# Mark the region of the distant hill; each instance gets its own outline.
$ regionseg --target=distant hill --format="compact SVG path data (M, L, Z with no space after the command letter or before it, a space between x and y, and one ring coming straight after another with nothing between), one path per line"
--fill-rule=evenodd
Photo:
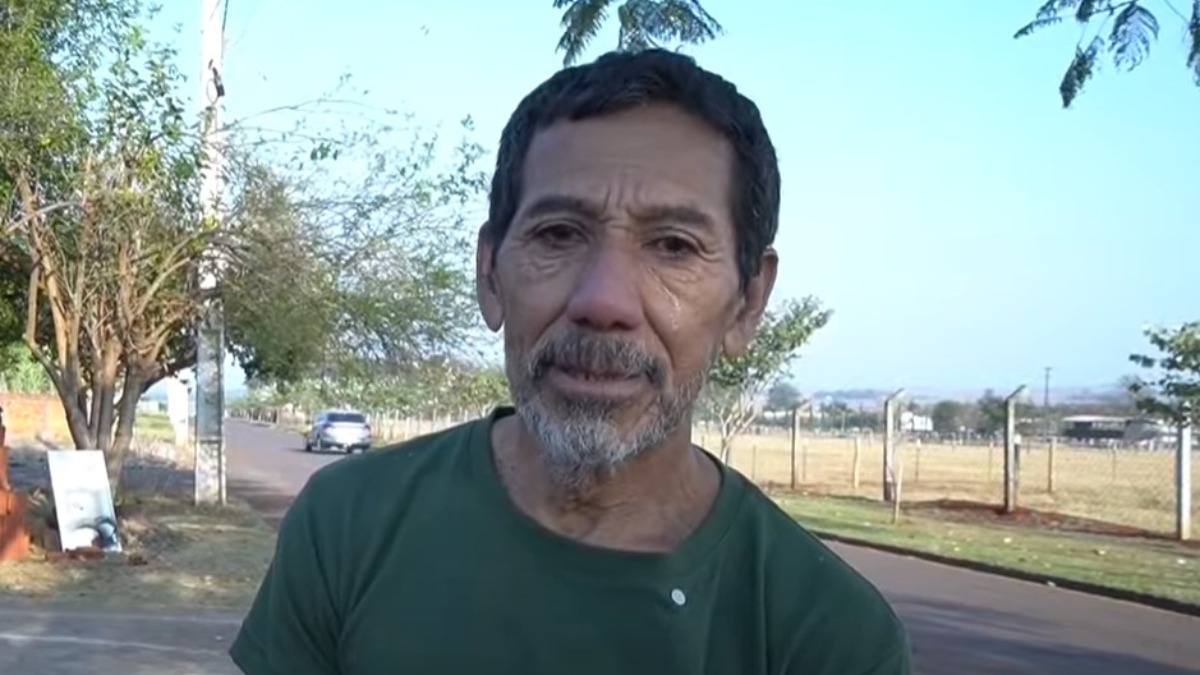
M868 402L882 399L889 395L891 392L887 390L869 389L840 389L838 390L817 391L812 394L812 398L820 400L827 399L837 400L848 403L857 402Z
M1123 385L1114 385L1051 387L1050 398L1053 403L1078 405L1095 404L1106 404L1127 400L1128 394ZM984 395L984 389L925 388L915 387L906 389L905 400L930 405L943 400L951 400L965 402L975 402ZM807 395L817 400L835 400L854 406L860 405L879 404L891 393L892 389L862 388L819 390ZM1027 393L1029 402L1040 404L1044 395L1040 383L1029 382ZM998 387L991 390L995 395L1006 396L1010 390Z

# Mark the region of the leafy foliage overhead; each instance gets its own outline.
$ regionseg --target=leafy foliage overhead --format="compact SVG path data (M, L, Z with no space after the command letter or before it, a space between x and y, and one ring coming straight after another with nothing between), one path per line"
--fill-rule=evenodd
M444 162L437 136L420 133L400 138L393 127L371 123L349 128L311 150L303 146L267 167L252 155L235 190L234 220L240 223L243 244L240 261L227 275L224 292L232 351L251 378L265 382L295 382L314 377L324 380L407 375L416 364L464 350L478 323L474 305L468 218L471 206L480 201L487 181L478 164L483 150L475 143L462 142Z
M1060 93L1064 107L1069 107L1100 68L1102 56L1108 55L1118 70L1129 71L1142 64L1149 55L1151 46L1160 36L1160 23L1156 14L1147 7L1148 2L1133 0L1047 0L1038 10L1034 19L1015 33L1016 40L1027 37L1042 29L1060 24L1072 19L1082 27L1083 31L1060 84ZM1200 87L1200 0L1192 0L1190 16L1182 13L1170 1L1161 4L1185 26L1185 61L1196 83Z
M713 39L723 31L722 27L703 7L699 0L627 0L617 3L612 0L554 0L554 8L563 10L562 23L563 33L557 49L563 53L564 66L576 63L586 48L599 33L615 4L619 24L618 49L627 51L686 44L699 44Z

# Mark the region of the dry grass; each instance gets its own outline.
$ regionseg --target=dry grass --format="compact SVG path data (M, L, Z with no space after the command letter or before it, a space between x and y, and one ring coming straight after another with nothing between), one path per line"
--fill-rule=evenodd
M1175 531L1175 461L1174 452L1057 446L1051 464L1048 444L1027 444L1022 448L1019 502L1024 507L1095 519L1163 534ZM1003 502L1003 447L999 444L991 447L907 442L900 446L903 497L904 501L967 500L998 504ZM858 480L855 484L854 438L804 435L797 441L795 469L797 487L832 495L880 498L882 491L882 436L859 436ZM790 486L793 469L790 438L786 431L768 430L740 435L734 442L731 464L760 485ZM394 442L444 428L455 420L398 420L375 426L378 437ZM1200 523L1200 451L1192 461L1194 522ZM719 435L698 426L692 437L705 448L715 451L720 447Z
M40 549L29 560L0 564L0 600L6 596L45 602L85 603L91 606L133 608L247 608L273 554L274 534L251 510L239 504L223 507L194 507L179 500L160 496L127 499L119 510L125 555L94 561L52 560ZM34 508L44 511L44 504Z
M13 563L0 563L0 599L17 597L47 603L133 608L203 607L243 609L248 606L273 554L275 534L256 513L240 502L224 507L193 507L192 500L191 448L177 448L170 440L170 425L156 425L152 415L135 430L135 440L122 477L123 490L117 509L125 555L95 561L63 560L59 552L36 549L30 559ZM32 494L31 521L36 541L44 541L45 519L53 510L44 444L27 444L13 449L12 478L17 488ZM55 539L47 543L56 550Z
M1050 455L1047 444L1022 447L1019 503L1024 507L1096 519L1157 532L1174 532L1175 484L1175 453L1167 451L1114 450L1058 446L1054 453L1053 492L1049 483ZM903 473L902 498L907 502L949 499L981 501L996 504L1003 501L1003 447L909 443L902 444L900 454ZM854 484L854 438L802 435L797 442L795 469L798 487L825 494L879 498L882 491L882 437L860 437L859 482ZM792 470L791 441L786 433L745 434L735 440L730 464L756 482L765 485L790 485ZM1200 509L1200 452L1193 461L1193 509ZM719 437L699 431L696 437L704 447L719 448ZM1192 517L1200 523L1200 510Z

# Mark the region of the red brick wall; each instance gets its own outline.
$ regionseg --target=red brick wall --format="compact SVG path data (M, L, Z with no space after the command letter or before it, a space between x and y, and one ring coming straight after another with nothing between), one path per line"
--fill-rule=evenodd
M60 400L54 395L19 394L0 392L0 408L4 408L4 420L10 444L14 437L35 438L44 438L48 440L69 441L70 435Z

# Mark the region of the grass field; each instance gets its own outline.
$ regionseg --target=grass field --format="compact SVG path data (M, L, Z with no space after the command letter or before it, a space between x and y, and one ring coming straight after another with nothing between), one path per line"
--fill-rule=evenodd
M1196 604L1200 604L1200 548L1168 541L1076 533L1066 536L1059 532L1034 529L1026 526L955 521L923 509L917 514L906 512L897 525L891 525L892 510L886 505L861 499L810 495L775 495L779 504L808 529L957 559L979 562L1035 574L1059 577Z
M1031 444L1021 448L1019 504L1024 507L1078 516L1161 533L1175 531L1175 459L1174 452L1057 446L1053 454L1053 485L1051 481L1051 455L1047 444ZM1003 503L1003 447L904 443L898 448L902 474L902 500L909 503L947 499ZM855 439L812 435L798 438L795 467L797 484L812 492L879 499L882 491L882 437L859 437L858 480L855 484ZM784 432L742 435L735 440L730 464L759 484L788 486L793 472L790 437ZM1193 453L1192 473L1194 521L1200 524L1200 453ZM698 431L697 442L710 449L720 448L719 436Z

